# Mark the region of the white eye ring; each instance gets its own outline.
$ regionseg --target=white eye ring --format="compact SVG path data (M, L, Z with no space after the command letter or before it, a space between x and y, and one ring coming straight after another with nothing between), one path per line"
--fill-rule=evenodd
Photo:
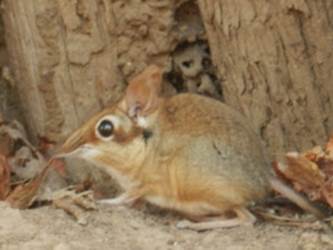
M109 115L101 118L97 123L95 127L95 133L98 139L105 141L109 141L113 139L113 134L116 128L117 129L119 125L119 120L118 118L114 116Z

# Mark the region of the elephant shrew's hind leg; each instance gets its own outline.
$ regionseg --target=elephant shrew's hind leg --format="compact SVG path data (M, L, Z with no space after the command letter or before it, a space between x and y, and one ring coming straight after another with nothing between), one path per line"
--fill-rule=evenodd
M221 216L213 217L207 217L202 220L203 221L197 222L192 222L187 220L183 220L177 223L177 228L182 229L191 229L197 231L201 231L214 229L221 228L227 228L239 226L244 225L252 225L256 222L256 217L247 209L244 207L240 207L242 208L237 208L233 210L235 212L236 216L235 218L227 219Z

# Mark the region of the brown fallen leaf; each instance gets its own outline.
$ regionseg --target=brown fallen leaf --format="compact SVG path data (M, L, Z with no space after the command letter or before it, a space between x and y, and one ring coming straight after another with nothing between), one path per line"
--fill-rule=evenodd
M6 200L13 208L18 208L23 209L28 208L32 205L35 200L36 199L39 188L45 178L46 175L51 165L53 160L51 159L43 169L40 174L28 182L17 186L8 196Z
M322 157L317 159L316 163L319 167L322 172L326 177L328 180L331 177L333 177L333 158Z
M333 177L332 177L327 181L325 183L321 191L325 201L333 208Z
M301 154L304 156L304 157L311 161L316 162L320 159L324 157L325 157L325 153L322 147L320 146L315 146L315 147Z
M6 157L0 154L0 200L4 200L7 196L10 190L10 167L9 165Z
M277 175L293 186L296 191L302 192L308 196L313 201L320 201L328 204L333 209L333 135L324 147L317 146L303 153L296 153L294 152L286 154L284 162L274 162L273 167Z
M14 139L9 136L8 134L3 131L0 130L0 154L7 157L10 155L14 147Z
M322 196L321 192L321 188L325 182L325 174L321 171L316 163L311 161L304 156L300 154L296 153L286 153L286 160L285 164L281 163L276 164L275 170L286 179L293 184L295 190L299 192L303 192L307 194L311 200L321 200Z
M4 200L10 203L12 207L21 208L28 208L36 199L41 200L47 200L47 198L53 191L66 185L66 181L62 179L66 175L64 163L60 160L54 160L50 161L51 167L48 166L43 169L47 158L49 158L48 151L51 147L54 147L53 143L44 138L39 150L30 143L23 126L19 123L15 121L10 122L6 121L0 121L0 128L0 200ZM45 178L44 186L40 187ZM44 155L39 151L43 149ZM47 170L52 167L52 171ZM47 179L45 176L47 171Z

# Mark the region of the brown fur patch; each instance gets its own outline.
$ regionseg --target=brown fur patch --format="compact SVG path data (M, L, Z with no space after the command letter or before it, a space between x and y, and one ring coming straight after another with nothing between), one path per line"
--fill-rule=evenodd
M136 126L134 126L129 132L125 132L122 128L119 128L119 129L115 131L114 136L114 141L120 144L126 144L130 142L136 138L138 136L143 133L143 129Z

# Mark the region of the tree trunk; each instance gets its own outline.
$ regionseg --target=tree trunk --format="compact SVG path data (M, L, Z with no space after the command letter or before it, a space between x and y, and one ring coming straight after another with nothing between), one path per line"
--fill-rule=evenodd
M137 1L83 0L4 0L4 17L8 50L24 109L30 132L34 140L39 134L55 141L61 140L86 119L107 104L118 99L124 86L124 82L136 73L140 71L150 62L166 62L167 54L171 49L175 37L172 33L172 13L176 5L171 1L148 1L142 4Z
M111 16L107 11L109 4L103 7L95 1L54 1L50 0L44 1L26 0L28 1L8 0L5 4L4 19L6 27L6 32L7 45L18 88L23 105L25 116L32 138L39 136L46 136L52 140L58 141L66 136L85 119L97 111L109 101L116 97L123 82L117 69L117 63L115 51L115 41L109 38L108 31L114 24Z
M218 0L176 1L74 0L4 0L4 17L8 52L31 137L44 136L59 142L87 118L108 103L115 101L123 90L125 82L151 62L165 67L165 71L171 72L174 53L180 43L208 40L213 62L217 69L217 77L221 79L225 101L245 114L260 132L272 154L279 154L289 150L300 150L325 141L333 127L333 86L331 82L333 63L332 47L333 35L332 29L333 5L329 0L318 1L294 0L284 1ZM196 2L199 7L202 20L196 11ZM201 31L201 20L205 29Z
M300 150L325 142L333 127L333 86L332 82L333 62L332 46L333 42L333 2L328 0L319 1L311 0L268 1L260 0L256 1L246 0L198 0L208 37L213 59L223 80L224 95L227 103L237 108L247 115L261 134L273 154L283 153L287 150Z
M176 36L172 32L173 11L177 5L171 1L148 1L142 4L137 1L81 0L4 0L3 17L5 25L7 47L12 70L14 74L26 121L31 139L36 142L39 136L45 137L52 141L61 142L66 137L85 120L108 104L118 100L127 80L140 71L150 63L158 63L162 65L167 61L168 54L176 43ZM81 180L90 175L95 174L100 183L108 183L105 176L100 176L99 172L86 167L82 162L70 161L69 175L76 181Z

